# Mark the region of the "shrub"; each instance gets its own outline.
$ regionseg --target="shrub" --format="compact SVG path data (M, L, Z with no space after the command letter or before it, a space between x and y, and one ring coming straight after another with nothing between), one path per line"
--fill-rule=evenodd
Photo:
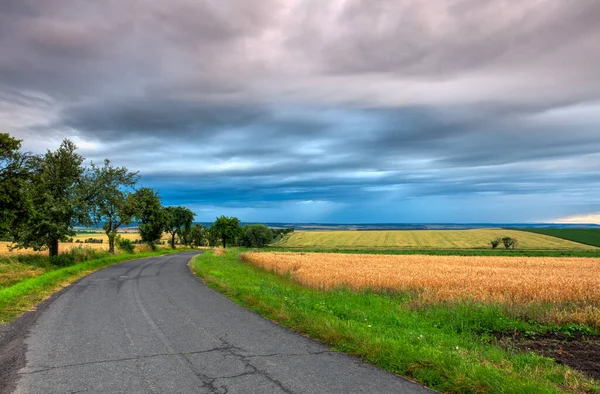
M50 263L55 266L58 267L66 267L75 264L75 260L73 256L69 254L61 254L59 255L53 256L49 258Z
M267 226L260 224L255 224L251 225L246 225L242 227L241 242L242 246L251 247L264 247L272 241L273 235L271 231Z
M491 241L490 242L490 243L493 249L495 249L499 246L500 242L500 239L495 239Z
M135 252L135 246L134 242L130 240L119 236L117 239L117 244L118 248L130 254Z

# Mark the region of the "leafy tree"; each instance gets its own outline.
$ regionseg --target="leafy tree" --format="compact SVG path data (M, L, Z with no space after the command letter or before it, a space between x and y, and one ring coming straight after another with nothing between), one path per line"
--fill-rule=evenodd
M251 247L263 247L270 243L273 238L273 234L271 230L266 226L261 224L253 224L251 225L244 225L241 230L242 235L241 238L241 242L242 246Z
M134 200L126 189L134 187L138 179L137 173L132 173L125 167L114 167L110 165L110 161L107 159L102 167L98 167L93 164L91 170L93 182L93 188L97 190L94 194L93 216L97 224L103 222L103 229L107 235L109 242L109 252L114 254L115 248L115 239L117 235L119 227L132 223L135 208Z
M33 177L27 188L28 195L34 208L29 221L20 223L19 246L24 247L32 247L37 250L47 247L51 257L58 255L58 249L59 241L65 241L75 235L74 226L79 225L91 225L89 210L90 203L93 197L83 165L83 157L76 152L77 146L71 141L66 138L55 152L48 151L44 156L34 157L32 161Z
M25 190L31 174L30 161L31 155L20 152L21 144L21 140L17 140L6 133L0 133L0 239L8 239L15 240L18 234L17 231L19 224L27 221L31 212L32 207L31 202Z
M518 243L517 239L509 237L504 237L501 239L506 249L512 248L513 250L518 244Z
M206 229L200 224L196 224L191 227L189 234L189 241L193 246L197 247L205 245L207 241L206 233Z
M233 242L239 234L240 230L239 219L235 217L220 216L216 219L215 223L211 227L211 231L214 231L216 236L221 239L223 248L224 247L225 249L228 242Z
M493 249L495 249L499 246L500 242L501 242L499 238L498 238L496 239L495 239L491 241L490 242L491 245Z
M219 235L215 229L212 226L206 229L205 228L205 233L207 241L210 247L214 247L218 245L219 239Z
M138 189L132 196L132 200L134 214L133 216L137 221L142 241L155 249L157 244L161 239L166 222L165 213L163 209L159 194L152 189L146 187Z
M174 207L168 207L164 208L166 220L164 230L171 235L171 248L175 249L175 237L178 233L182 237L185 231L189 230L192 224L195 214L190 209L179 206Z

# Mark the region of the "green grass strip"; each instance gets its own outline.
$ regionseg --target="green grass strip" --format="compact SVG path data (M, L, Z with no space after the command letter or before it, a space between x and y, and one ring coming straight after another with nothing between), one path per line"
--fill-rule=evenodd
M505 314L499 306L468 303L453 305L436 305L423 309L410 308L414 294L381 294L370 292L354 292L343 289L325 292L304 287L285 277L278 276L241 263L238 250L228 250L223 257L209 252L192 259L191 269L211 287L223 293L236 302L286 327L330 345L336 350L353 354L388 371L408 377L433 389L450 393L557 393L561 392L600 393L600 384L550 359L534 354L507 350L498 346L494 336L487 334L495 331L543 329Z
M186 250L180 249L175 250L169 249L152 252L148 252L133 254L124 254L95 260L91 260L63 268L57 269L38 276L24 280L6 288L0 289L0 324L8 322L13 320L25 311L29 310L65 286L75 281L88 274L105 267L128 260L139 259L184 251Z

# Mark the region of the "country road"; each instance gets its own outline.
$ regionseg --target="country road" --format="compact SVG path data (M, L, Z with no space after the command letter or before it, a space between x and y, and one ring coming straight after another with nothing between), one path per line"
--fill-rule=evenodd
M352 393L428 393L427 389L343 354L331 352L328 347L289 331L237 305L208 287L192 275L187 264L195 253L181 253L172 255L127 262L105 268L79 281L50 302L33 323L26 338L25 364L16 373L14 392L23 394L46 393Z

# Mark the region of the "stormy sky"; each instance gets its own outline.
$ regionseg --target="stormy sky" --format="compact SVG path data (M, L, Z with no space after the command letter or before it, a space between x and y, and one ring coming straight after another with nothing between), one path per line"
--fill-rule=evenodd
M166 205L186 205L197 213L196 221L212 221L218 214L237 215L242 221L379 223L388 222L486 222L597 221L600 205L600 1L596 0L532 0L508 1L450 0L213 0L0 0L0 129L24 140L24 147L37 153L56 148L64 137L74 139L87 159L99 161L106 157L141 173L143 185L158 188Z

